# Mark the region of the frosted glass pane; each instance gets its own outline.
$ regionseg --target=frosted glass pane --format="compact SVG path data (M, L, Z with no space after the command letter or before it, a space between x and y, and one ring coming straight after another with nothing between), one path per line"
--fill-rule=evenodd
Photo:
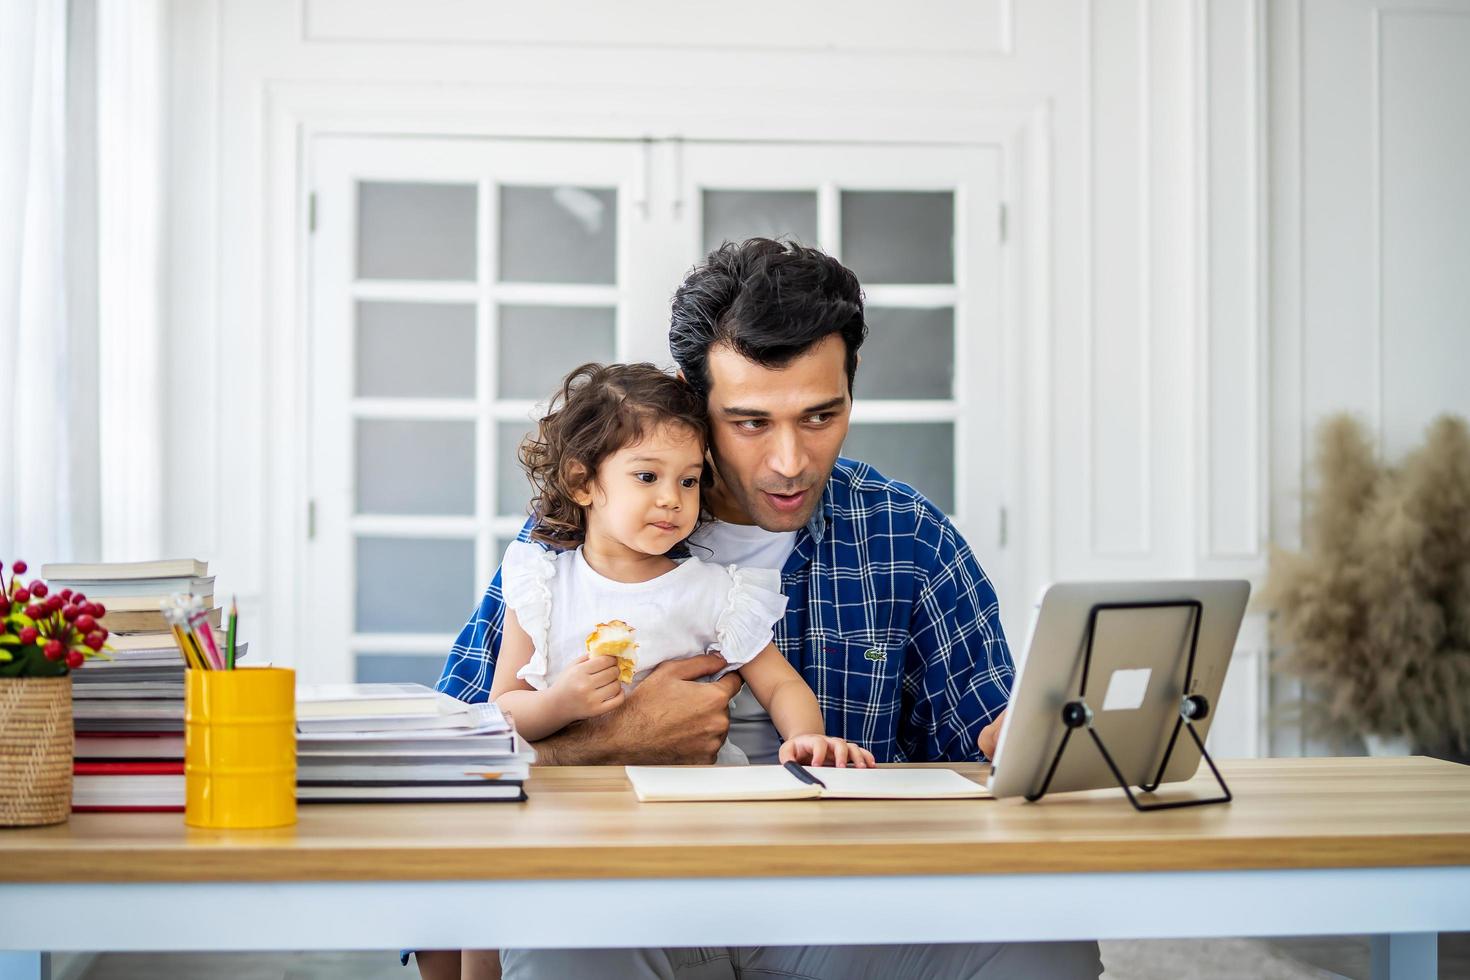
M447 658L447 646L444 654L412 654L362 653L357 655L355 663L355 683L393 683L416 682L433 688L440 677ZM466 619L470 610L466 609Z
M475 307L470 303L357 302L356 393L359 397L473 398L475 394L476 338Z
M522 439L533 429L529 423L517 422L500 422L497 428L496 516L523 515L527 513L532 489L517 458L517 451Z
M865 314L870 331L862 349L863 358L857 375L857 396L861 398L896 399L948 399L953 397L954 363L954 312L952 308L914 309L866 307Z
M477 188L473 185L364 182L358 184L357 275L362 279L475 280L477 264Z
M548 398L571 369L587 361L610 362L616 358L615 310L605 307L502 306L499 312L498 397L508 399L529 399L540 401Z
M953 194L947 191L843 191L841 196L842 260L866 286L879 283L924 284L954 282L954 235Z
M955 496L954 457L954 426L949 422L925 423L872 423L851 425L841 455L871 464L886 477L908 484L921 492L945 513L953 513Z
M702 195L703 215L703 249L707 253L726 241L739 242L752 237L789 238L810 245L817 244L817 197L815 191L751 191L705 190Z
M357 513L368 514L470 515L474 513L475 469L474 422L466 421L359 420L356 424L356 467Z
M555 188L505 186L500 189L500 280L507 282L569 283L610 284L616 282L616 190L564 186Z
M475 579L475 546L473 540L361 537L356 540L356 582L355 630L360 633L458 633L478 597Z

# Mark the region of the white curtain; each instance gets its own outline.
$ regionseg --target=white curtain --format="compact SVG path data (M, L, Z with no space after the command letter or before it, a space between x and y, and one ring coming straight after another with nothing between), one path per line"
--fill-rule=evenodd
M160 558L163 536L164 405L163 288L165 153L165 112L167 0L96 0L97 265L98 451L104 490L100 500L100 558L109 562Z
M71 381L66 276L67 0L3 0L0 4L0 561L23 557L38 567L42 562L73 557L71 434L74 425L91 423L71 417L69 391Z

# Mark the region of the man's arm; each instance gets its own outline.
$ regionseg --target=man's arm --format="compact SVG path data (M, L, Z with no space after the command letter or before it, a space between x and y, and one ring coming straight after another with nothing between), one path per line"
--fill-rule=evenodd
M925 515L916 538L915 559L921 570L910 627L910 641L905 686L916 690L913 708L903 721L900 739L912 757L926 761L972 761L979 757L981 731L999 718L1008 701L1015 670L999 617L998 600L991 584L967 543L948 520L936 512Z
M728 704L742 682L735 672L713 683L697 680L728 666L722 657L711 653L658 666L636 689L623 706L597 718L579 722L535 744L540 765L654 764L711 764L729 729ZM468 703L488 701L505 625L505 608L499 568L482 599L453 644L436 689ZM518 538L528 541L529 521Z
M678 764L712 764L729 728L728 702L739 690L741 679L735 672L713 682L699 680L728 666L718 654L704 654L697 657L662 663L643 680L621 707L604 715L571 725L560 732L536 743L537 765Z

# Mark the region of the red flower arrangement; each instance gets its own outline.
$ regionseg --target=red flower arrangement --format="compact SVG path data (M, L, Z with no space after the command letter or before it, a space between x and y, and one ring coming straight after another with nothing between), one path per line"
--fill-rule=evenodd
M42 580L34 579L27 585L20 577L29 569L25 561L13 562L10 582L5 581L4 566L0 563L0 677L49 677L65 675L71 669L81 667L88 658L104 658L108 631L99 622L107 611L102 603L89 601L85 595L65 589L53 594Z

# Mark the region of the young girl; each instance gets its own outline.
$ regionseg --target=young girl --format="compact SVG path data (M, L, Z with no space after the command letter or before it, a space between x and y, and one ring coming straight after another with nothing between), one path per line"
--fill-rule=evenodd
M501 566L506 621L490 697L514 718L520 734L534 742L574 722L612 711L657 663L717 649L767 710L783 739L779 760L872 767L872 753L823 733L823 719L813 693L772 642L774 626L786 609L775 570L726 568L691 557L675 561L667 553L691 534L700 519L700 488L707 483L705 452L707 425L699 398L683 382L648 364L587 365L575 369L565 380L537 431L522 444L520 456L535 489L533 539L566 550L548 551L534 543L512 543ZM728 744L720 760L732 761Z

